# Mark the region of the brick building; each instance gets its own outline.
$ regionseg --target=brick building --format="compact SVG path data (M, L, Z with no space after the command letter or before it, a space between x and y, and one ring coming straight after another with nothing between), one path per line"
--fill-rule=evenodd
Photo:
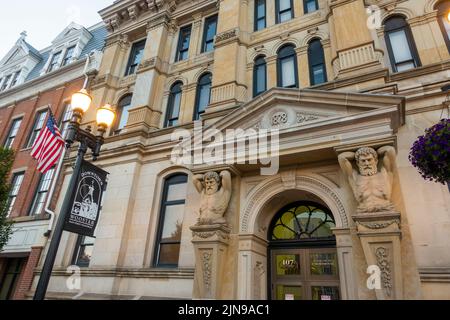
M13 186L8 203L9 216L14 222L12 238L0 254L0 299L24 299L31 286L34 270L41 256L41 252L46 243L53 225L52 211L60 186L57 185L47 211L46 203L56 169L55 167L42 176L36 169L36 162L30 155L33 144L46 122L50 109L64 131L70 118L70 100L73 93L81 89L85 80L85 73L93 75L97 70L102 54L106 32L102 23L87 29L72 22L52 41L50 46L42 50L34 49L26 40L26 33L22 33L15 45L0 62L0 144L15 151L15 159L12 169L11 182ZM89 64L85 64L89 55Z

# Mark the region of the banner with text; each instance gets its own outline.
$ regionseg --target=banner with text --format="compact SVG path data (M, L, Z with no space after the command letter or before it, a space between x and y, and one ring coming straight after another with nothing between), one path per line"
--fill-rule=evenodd
M64 230L82 235L84 236L93 237L99 218L101 207L103 194L106 190L108 173L101 169L85 161L83 161L80 174L77 178L76 191L72 197L70 209L65 222Z

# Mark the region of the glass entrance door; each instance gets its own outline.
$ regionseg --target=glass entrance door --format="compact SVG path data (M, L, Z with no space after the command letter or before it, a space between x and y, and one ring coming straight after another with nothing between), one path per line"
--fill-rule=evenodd
M337 252L336 248L312 248L310 249L275 249L271 251L272 289L272 300L340 300L339 273L337 259Z

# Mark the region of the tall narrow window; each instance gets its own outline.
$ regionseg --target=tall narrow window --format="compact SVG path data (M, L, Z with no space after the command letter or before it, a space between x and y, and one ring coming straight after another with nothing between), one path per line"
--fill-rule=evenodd
M33 204L31 208L30 214L31 216L35 215L39 215L43 213L44 208L46 200L54 173L55 169L53 168L52 168L44 174L42 174L40 179L36 193L34 197Z
M385 39L389 54L393 71L398 72L409 70L420 66L420 61L417 52L412 34L408 24L402 16L394 16L385 21Z
M325 63L324 53L322 45L319 39L313 39L309 44L308 51L308 55L310 75L310 79L311 85L315 85L327 82L327 79Z
M65 139L68 128L73 114L72 108L70 103L66 103L64 106L64 113L61 119L60 127L61 129L61 136Z
M7 139L4 145L5 148L7 149L12 148L14 141L20 128L22 122L22 118L18 118L20 119L14 119L12 123L11 127L9 131Z
M35 121L27 143L26 148L32 148L34 144L39 135L39 134L43 127L45 123L45 120L47 116L47 110L39 112L36 116Z
M214 49L214 38L216 34L217 30L217 22L218 18L217 15L205 19L205 23L203 41L202 53L207 52L213 51Z
M276 23L282 23L286 21L290 20L294 17L293 10L293 5L292 0L276 0Z
M167 113L164 127L170 127L178 125L179 121L179 116L181 104L182 92L182 84L181 82L177 82L171 87L168 103Z
M11 74L5 77L3 82L0 88L0 92L5 90L8 86L12 76Z
M190 25L180 29L179 39L178 44L178 48L177 52L176 61L180 61L188 59L189 54L189 50L191 34L191 25Z
M197 89L197 92L195 108L194 120L199 120L201 115L205 113L207 107L210 103L211 90L212 82L212 77L210 73L208 73L200 77Z
M286 45L279 50L278 55L278 86L286 88L298 88L298 78L297 59L295 51L294 46L290 45Z
M13 175L12 183L11 184L11 188L7 204L8 211L7 212L7 216L11 216L10 215L13 209L17 197L23 181L24 176L24 172L20 172L22 173L17 173Z
M118 118L117 126L116 130L122 130L127 124L129 115L129 111L131 107L132 97L131 93L130 95L127 95L120 100L118 106Z
M305 0L303 1L304 5L304 13L307 14L318 10L319 9L318 0Z
M255 24L254 28L256 32L263 29L266 28L266 0L255 0Z
M447 47L450 53L450 24L449 20L450 6L450 1L444 1L439 4L436 8L438 11L438 18L439 24L443 34Z
M59 67L61 54L62 54L61 51L58 52L54 54L53 54L49 67L48 72L51 72L55 70Z
M166 180L164 184L161 207L157 244L155 254L155 266L160 267L177 267L179 258L182 230L184 216L185 202L187 191L187 175L176 175Z
M95 239L93 238L83 236L79 236L76 244L75 249L74 255L72 261L73 264L81 268L88 268L90 264L92 258L93 250L95 242Z
M15 86L16 85L21 72L22 71L16 71L18 72L14 73L14 75L12 79L11 83L9 87L11 88Z
M74 46L67 48L62 64L62 66L65 66L70 63L72 58L73 58L73 54L75 50L75 46Z
M267 90L267 70L265 58L264 56L260 56L255 59L254 68L253 80L254 86L253 90L254 94L254 98Z
M19 281L20 276L25 263L25 259L15 258L7 259L6 260L4 272L0 277L0 300L10 300L13 296Z
M133 44L127 67L125 76L131 75L136 73L138 67L142 59L144 52L146 41L147 40L143 40Z

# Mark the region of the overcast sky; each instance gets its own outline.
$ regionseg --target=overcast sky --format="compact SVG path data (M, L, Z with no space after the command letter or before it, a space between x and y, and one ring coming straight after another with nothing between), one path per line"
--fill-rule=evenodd
M0 51L0 59L3 58L18 39L22 31L27 31L28 35L27 42L34 46L38 50L42 49L50 45L52 41L72 20L87 27L95 24L101 21L98 11L112 4L114 0L7 0L2 0L0 3L0 28L1 32Z

